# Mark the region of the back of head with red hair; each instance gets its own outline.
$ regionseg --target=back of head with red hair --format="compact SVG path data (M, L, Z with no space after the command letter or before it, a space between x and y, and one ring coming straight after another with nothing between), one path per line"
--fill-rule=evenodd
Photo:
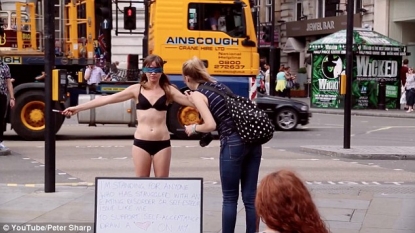
M304 184L292 171L282 170L270 174L263 178L258 188L255 206L258 215L267 226L270 229L284 233L327 233L329 232L321 218L308 190Z

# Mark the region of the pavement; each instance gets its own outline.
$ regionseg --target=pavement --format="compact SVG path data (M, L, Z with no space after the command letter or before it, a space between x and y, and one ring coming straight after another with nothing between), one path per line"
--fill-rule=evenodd
M11 150L9 149L0 149L0 156L2 156L11 155Z
M384 110L376 109L353 109L351 110L351 114L355 116L364 116L385 117L402 118L406 118L415 119L415 112L410 113L406 113L403 109L403 106L401 106L401 109L388 109ZM340 115L344 115L344 109L333 109L319 108L315 108L311 107L310 110L311 113L331 114ZM310 105L310 98L291 98L293 99L301 101Z
M291 132L277 132L272 141L264 147L264 160L261 166L265 173L276 168L294 167L303 177L323 218L332 233L406 233L415 232L415 182L413 161L405 161L414 158L412 117L414 114L396 110L385 111L379 110L355 110L353 121L352 134L353 144L351 149L343 149L337 141L342 142L342 110L310 109L315 113L320 110L325 112L313 115L312 123L303 129ZM70 124L63 127L57 146L56 192L46 193L41 181L44 175L44 149L42 142L21 142L13 135L8 135L8 146L14 148L10 156L2 156L0 166L0 232L18 232L23 231L7 231L13 224L20 225L29 223L33 226L41 226L53 223L57 225L74 226L71 231L48 231L52 232L95 232L87 227L93 227L95 219L95 187L93 181L96 176L117 176L128 177L132 175L129 157L133 128L105 127L89 128L88 133L79 134L81 127ZM205 178L203 193L203 233L221 233L221 199L220 182L217 176L217 159L211 156L217 156L218 141L213 141L211 147L200 149L196 141L173 141L176 155L172 162L172 171L175 177L189 177L200 176ZM236 233L245 232L243 204L239 200ZM406 119L395 117L389 113L404 115ZM378 117L393 117L384 120ZM306 103L308 99L298 99Z
M411 233L415 231L415 186L392 187L388 190L384 185L381 190L375 190L373 186L363 186L359 188L355 186L336 188L326 185L309 185L312 195L320 213L332 233ZM20 232L18 231L4 231L14 224L20 225L27 224L34 226L43 226L47 224L54 224L58 226L77 226L79 230L63 232L94 232L93 230L88 231L88 227L93 228L95 208L95 187L87 184L75 186L56 186L56 192L45 193L43 187L8 186L0 186L0 213L1 219L0 232ZM218 188L205 185L203 193L203 233L221 233L221 196ZM239 202L236 228L235 232L245 232L244 219L245 218L243 204ZM260 228L264 229L262 222ZM47 231L51 232L61 232L63 231Z
M321 155L325 155L333 157L339 157L351 159L356 159L371 160L369 159L378 160L415 160L415 147L409 147L387 146L356 146L346 149L340 146L323 146L314 145L310 146L301 146L301 151L309 153L313 153Z

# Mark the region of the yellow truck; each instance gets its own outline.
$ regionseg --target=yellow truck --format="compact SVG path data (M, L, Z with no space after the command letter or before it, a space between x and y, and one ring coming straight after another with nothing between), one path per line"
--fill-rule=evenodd
M143 43L143 57L149 54L158 54L166 61L165 72L173 83L183 91L187 89L184 84L181 74L181 69L183 62L196 55L203 60L211 75L231 88L236 94L247 97L251 97L255 94L254 79L259 72L259 58L256 32L252 14L252 7L250 1L246 0L145 0L140 2L144 7L146 28ZM105 15L105 12L122 11L121 1L116 1L112 5L110 1L84 0L74 0L69 2L60 0L70 22L82 22L84 26L78 27L78 31L67 25L61 28L65 44L62 48L62 57L57 58L57 68L67 69L75 82L68 89L68 101L64 104L56 103L56 108L63 108L67 106L85 102L102 95L113 94L140 80L104 82L97 86L96 93L91 94L86 91L85 83L79 70L91 62L96 63L103 59L99 52L104 54L104 65L109 67L111 54L111 38L106 37L114 29L118 35L118 21L111 15ZM26 74L15 72L23 65L34 72L40 73L43 67L40 57L43 53L39 52L36 68L22 51L28 50L20 47L15 49L15 53L20 53L23 61L18 64L13 64L12 71L15 75L16 80L20 79L15 88L18 92L16 96L17 105L23 107L9 111L8 119L12 126L19 135L28 140L35 140L43 138L44 124L44 104L39 96L44 83L33 83L33 78L28 78ZM134 127L136 123L136 113L133 99L125 102L101 107L82 112L77 115L78 123L91 125L104 124L123 124ZM200 121L199 113L194 109L173 103L168 110L168 125L170 132L179 138L188 138L183 131L183 125ZM40 18L36 12L27 16L30 21ZM36 101L31 101L29 93L35 92L39 95ZM58 119L56 129L58 130L64 121L63 117ZM112 22L112 27L102 27L103 23ZM36 28L37 32L30 35L42 34L41 28ZM106 43L102 43L101 38L105 38ZM14 57L13 53L9 53L8 57ZM83 15L85 19L76 18ZM77 15L73 12L82 12Z

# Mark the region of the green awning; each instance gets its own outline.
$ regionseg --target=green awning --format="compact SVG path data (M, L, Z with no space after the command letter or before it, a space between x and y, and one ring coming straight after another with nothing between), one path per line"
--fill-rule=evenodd
M358 28L354 28L353 35L353 50L355 54L366 55L396 56L406 56L411 54L407 51L407 47L403 44L379 33L365 29ZM342 30L337 32L310 43L308 47L308 53L319 54L346 54L346 30Z

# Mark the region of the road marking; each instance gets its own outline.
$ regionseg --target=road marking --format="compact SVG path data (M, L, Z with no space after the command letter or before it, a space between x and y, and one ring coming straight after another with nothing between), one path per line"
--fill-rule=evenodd
M73 147L78 148L82 148L80 149L87 148L123 148L126 146L120 145L92 145L80 146L78 145Z
M201 159L206 160L214 160L214 157L200 157Z
M403 184L403 182L384 182L387 184L391 183L392 184L399 185Z
M297 159L295 160L302 161L319 161L319 159Z
M311 186L318 185L316 186L325 185L329 185L352 186L358 186L363 185L361 186L377 185L375 186L390 185L398 186L407 185L415 185L415 183L408 183L395 181L393 182L378 182L374 181L370 182L362 181L305 181L306 184ZM95 183L91 182L79 181L81 182L56 183L55 186L95 186ZM44 184L35 184L31 183L27 184L9 183L0 183L0 186L15 187L44 187ZM219 181L204 181L203 184L206 185L221 185ZM70 177L69 180L79 179L74 177Z
M37 161L31 161L31 163L35 164L39 162Z
M100 160L105 159L107 158L104 158L100 156L101 157L95 158L90 158L94 160Z
M369 134L375 132L386 130L393 128L391 127L382 127L384 128L380 128L373 130L368 131L364 134Z
M66 175L66 173L58 173L58 175Z
M113 159L122 160L127 159L127 157L121 157L117 158L113 158Z
M333 159L331 160L337 161L341 160L339 159Z
M30 158L23 158L23 160L30 160Z
M394 169L392 170L399 171L403 171L403 169Z

